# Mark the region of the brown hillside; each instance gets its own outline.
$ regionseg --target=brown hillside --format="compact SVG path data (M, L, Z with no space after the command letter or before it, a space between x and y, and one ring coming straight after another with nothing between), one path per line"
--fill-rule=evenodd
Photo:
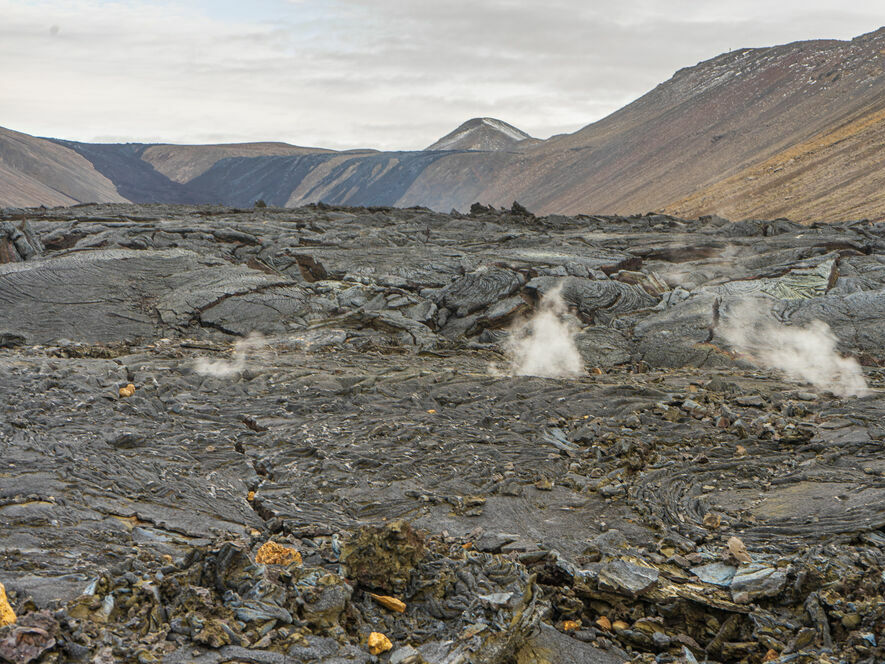
M703 214L714 213L733 219L791 217L808 221L828 221L861 218L865 217L875 221L885 221L885 107L865 112L855 119L778 153L762 163L745 169L736 175L716 183L668 206L667 211L674 214L693 217Z
M519 155L492 177L480 197L500 205L517 198L540 212L628 213L667 208L686 210L679 202L819 136L828 135L871 112L871 119L885 98L885 28L850 41L809 41L762 49L745 49L726 54L676 73L672 78L620 111L571 135L553 138ZM746 209L770 210L777 206L788 216L804 219L828 215L833 209L847 215L847 208L835 206L832 193L819 185L804 191L797 183L792 204L784 205L779 190L755 189ZM804 183L817 180L823 172L838 171L854 178L857 192L867 191L880 174L843 161L851 155L834 149L817 153L818 159L804 175ZM853 214L881 215L881 200L868 200L852 206ZM705 205L692 204L691 211L701 213L720 211L718 203L709 196ZM871 138L877 130L875 121L862 132ZM876 146L865 146L873 163ZM852 139L860 146L864 136Z
M0 206L45 206L68 205L84 202L126 202L109 179L99 173L88 160L71 150L52 142L0 127Z

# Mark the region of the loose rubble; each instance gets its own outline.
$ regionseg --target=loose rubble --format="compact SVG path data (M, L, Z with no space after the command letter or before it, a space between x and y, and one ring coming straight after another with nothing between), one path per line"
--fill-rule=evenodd
M397 664L578 662L873 663L885 660L885 407L882 397L885 302L885 226L863 222L805 226L784 222L685 221L662 215L630 217L541 217L478 206L468 215L409 210L310 207L293 210L104 205L0 212L0 589L0 662L391 662ZM864 389L835 394L764 362L757 348L731 345L722 328L747 297L761 298L772 321L786 329L825 324L838 344L826 352L854 356ZM561 378L514 375L509 338L557 288L566 306L554 314L572 337L584 369Z

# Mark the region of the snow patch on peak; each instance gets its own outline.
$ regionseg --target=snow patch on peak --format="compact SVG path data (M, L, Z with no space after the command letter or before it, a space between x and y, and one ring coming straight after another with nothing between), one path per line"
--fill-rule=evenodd
M490 151L508 149L516 143L528 139L532 139L530 135L503 121L494 118L484 117L469 120L427 148L427 150L461 150Z
M483 123L504 134L510 137L515 141L519 141L531 138L531 136L513 126L499 120L492 118L482 118Z

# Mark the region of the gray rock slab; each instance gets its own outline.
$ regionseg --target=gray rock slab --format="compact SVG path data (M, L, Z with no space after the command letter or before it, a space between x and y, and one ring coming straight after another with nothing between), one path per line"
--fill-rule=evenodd
M629 562L618 560L606 564L600 571L597 578L601 588L614 592L634 597L638 596L652 588L658 583L659 573L656 569L640 566Z
M733 566L722 563L711 563L709 564L690 568L690 571L702 581L707 583L725 588L729 587L737 572L737 568Z
M62 339L89 342L110 342L150 338L188 326L197 316L199 310L228 296L288 281L242 266L232 265L219 259L202 257L192 252L179 249L152 252L113 249L76 253L20 263L0 264L0 330L24 336L32 343L45 343Z
M730 584L732 599L737 603L748 603L757 599L776 596L782 591L786 583L787 575L787 570L761 566L750 565L738 569Z

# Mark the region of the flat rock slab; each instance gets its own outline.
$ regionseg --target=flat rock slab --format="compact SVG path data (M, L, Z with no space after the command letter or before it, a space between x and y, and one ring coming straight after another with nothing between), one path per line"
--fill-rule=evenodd
M722 563L710 563L710 564L694 567L689 570L702 581L711 584L726 588L730 586L738 570L736 567Z
M601 588L621 594L625 594L631 597L636 597L650 590L658 583L659 573L657 569L640 566L626 561L617 560L607 564L598 572L598 581Z
M110 249L71 254L26 262L0 265L0 330L23 337L31 343L46 343L63 339L85 342L107 342L154 338L186 327L196 319L201 309L232 295L247 293L255 289L288 282L244 266L232 265L219 259L202 257L187 250L141 251Z
M760 598L777 596L783 589L787 580L787 570L769 567L749 566L738 569L729 586L733 600L737 603L748 603Z

